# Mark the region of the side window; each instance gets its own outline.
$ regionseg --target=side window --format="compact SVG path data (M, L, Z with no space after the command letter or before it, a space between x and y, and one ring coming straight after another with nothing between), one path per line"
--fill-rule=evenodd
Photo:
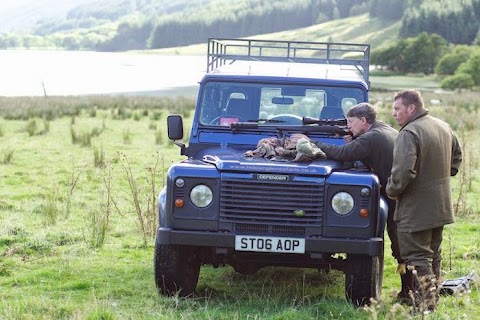
M208 85L205 90L203 95L200 116L200 123L205 124L209 124L215 119L221 115L223 111L224 105L222 105L223 96L221 92L217 86L213 85Z

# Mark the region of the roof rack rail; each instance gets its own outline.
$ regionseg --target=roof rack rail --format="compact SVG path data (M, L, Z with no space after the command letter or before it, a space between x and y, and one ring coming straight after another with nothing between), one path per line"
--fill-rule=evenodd
M369 84L369 71L370 45L365 44L318 42L294 41L285 41L250 39L226 38L208 38L207 73L223 65L239 60L266 61L339 65L347 65L354 66L360 73L367 84Z

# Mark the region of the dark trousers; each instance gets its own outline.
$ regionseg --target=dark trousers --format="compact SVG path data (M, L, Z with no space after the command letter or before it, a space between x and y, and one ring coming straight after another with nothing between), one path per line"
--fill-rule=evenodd
M432 267L432 265L440 265L441 259L441 246L443 235L443 226L437 228L424 230L416 232L397 232L401 257L407 265L422 267Z
M397 232L397 228L396 223L393 219L396 205L396 201L388 198L385 194L384 196L387 201L388 206L387 227L387 232L390 239L391 243L392 256L396 259L399 264L403 262L400 252L399 243Z

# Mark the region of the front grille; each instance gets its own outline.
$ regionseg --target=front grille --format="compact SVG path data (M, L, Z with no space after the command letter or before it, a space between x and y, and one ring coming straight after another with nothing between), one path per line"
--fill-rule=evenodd
M302 236L306 235L304 227L291 226L283 225L263 225L249 224L237 223L235 226L235 232L241 234L246 234L269 235L273 235L294 236Z
M284 233L293 234L304 234L305 227L321 227L323 217L324 186L320 184L314 184L310 182L286 182L264 181L230 178L222 180L220 203L220 222L235 223L237 232L241 230L261 233L280 234Z

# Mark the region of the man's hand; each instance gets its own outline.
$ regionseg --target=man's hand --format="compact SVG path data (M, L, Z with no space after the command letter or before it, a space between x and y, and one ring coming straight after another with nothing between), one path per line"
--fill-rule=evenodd
M352 141L353 140L353 136L351 135L344 135L343 138L346 143L348 143Z

